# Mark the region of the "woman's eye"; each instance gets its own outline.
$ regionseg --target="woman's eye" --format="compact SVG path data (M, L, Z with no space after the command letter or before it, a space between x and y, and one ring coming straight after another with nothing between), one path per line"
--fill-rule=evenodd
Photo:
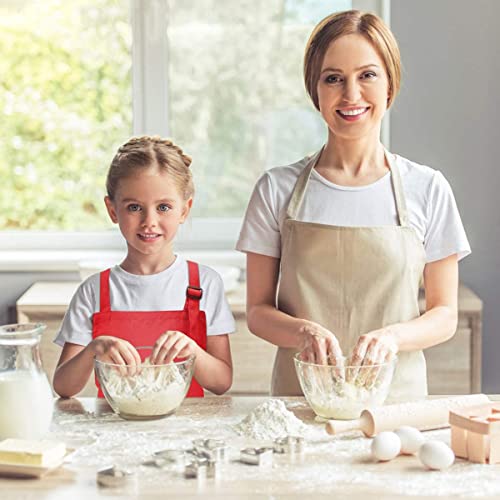
M158 206L158 210L161 212L166 212L170 210L170 206L169 206L165 204L161 204Z
M377 76L374 72L371 71L363 73L362 77L365 79L371 79L376 77Z
M337 75L330 75L325 78L326 83L337 83L341 81L341 77L340 77Z
M135 212L140 210L140 206L137 204L131 204L127 206L127 210L131 212Z

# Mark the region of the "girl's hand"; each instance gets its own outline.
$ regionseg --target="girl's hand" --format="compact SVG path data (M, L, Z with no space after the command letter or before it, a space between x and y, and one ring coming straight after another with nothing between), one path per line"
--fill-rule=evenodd
M159 337L156 341L150 356L150 364L166 364L171 362L178 357L185 358L197 354L199 347L195 341L183 333L178 331L167 331Z
M299 329L299 349L301 352L301 359L304 361L317 364L338 366L339 368L343 367L343 355L338 341L335 335L331 332L317 323L312 322L308 322Z
M347 375L347 379L351 381L355 380L362 385L373 382L378 374L379 369L366 370L362 370L363 375L359 375L359 367L369 367L382 364L393 360L397 355L399 348L396 336L389 328L382 328L365 334L360 337L351 354L348 365L354 367Z
M137 351L128 341L112 336L99 336L92 340L89 347L94 354L95 358L101 361L119 365L127 365L131 367L127 369L127 373L132 376L136 371L135 367L141 364L141 360Z
M141 365L141 360L137 351L128 341L112 336L99 336L92 340L89 346L97 359L101 361L115 364L128 365Z

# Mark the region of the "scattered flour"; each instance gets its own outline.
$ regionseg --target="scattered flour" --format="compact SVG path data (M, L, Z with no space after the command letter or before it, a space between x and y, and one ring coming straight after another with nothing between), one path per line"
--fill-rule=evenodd
M192 482L187 482L177 466L161 468L142 465L155 451L166 448L185 449L192 446L192 440L198 438L226 439L229 459L222 467L223 472L217 481L209 480L194 487L206 498L232 497L235 491L251 491L247 497L282 497L323 498L346 497L366 498L371 491L372 497L409 498L482 498L500 498L500 465L470 463L459 459L446 471L426 471L415 456L399 456L394 462L382 463L374 461L370 454L371 440L356 432L331 436L326 434L324 425L305 420L307 446L303 458L292 460L287 454L273 456L274 467L266 468L250 467L238 461L241 448L253 444L245 437L235 435L234 427L245 414L235 413L231 399L206 398L199 403L182 405L177 413L168 419L143 422L124 420L109 412L92 414L88 411L81 414L56 408L52 428L52 439L64 441L68 447L77 448L66 467L74 469L79 481L81 470L96 470L113 465L135 471L138 475L141 491L151 491L160 484L166 484L174 491L184 491L194 497ZM450 429L425 432L425 437L449 443ZM293 398L285 401L286 407L299 411L308 410L305 402ZM256 412L255 403L243 406L252 414ZM63 407L69 403L63 400ZM285 483L287 495L283 490Z
M238 434L257 439L269 440L288 435L300 436L305 432L308 427L290 411L286 407L282 400L274 399L270 399L256 408L239 423L234 428Z
M165 415L176 409L183 401L186 390L186 383L177 366L173 364L159 367L148 367L147 361L142 365L142 369L137 375L125 377L121 375L118 370L112 369L100 374L106 376L105 381L105 386L119 412L123 414L138 416L156 416Z

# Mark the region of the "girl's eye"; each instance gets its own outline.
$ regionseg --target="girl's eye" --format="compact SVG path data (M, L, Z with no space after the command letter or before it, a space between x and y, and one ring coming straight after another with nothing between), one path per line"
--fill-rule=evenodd
M376 77L377 76L373 71L370 71L363 73L362 77L365 79L371 79Z
M330 75L325 78L326 83L337 83L341 81L341 77L337 75Z
M158 206L158 210L161 212L166 212L170 210L170 207L166 204L161 204Z
M137 204L131 204L127 206L127 210L131 212L135 212L140 210L140 206Z

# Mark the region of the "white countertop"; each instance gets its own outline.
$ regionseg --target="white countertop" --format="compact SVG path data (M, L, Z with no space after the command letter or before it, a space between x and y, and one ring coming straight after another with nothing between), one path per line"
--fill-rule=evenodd
M187 399L174 416L152 421L124 421L111 412L105 401L86 398L58 401L53 426L53 438L64 440L68 447L77 448L71 462L39 480L0 479L1 499L52 500L117 496L118 490L98 488L95 479L97 470L106 466L117 465L135 471L139 482L134 490L119 490L122 495L140 493L141 498L175 497L234 498L274 498L295 496L303 498L332 498L336 495L353 500L371 497L391 499L407 496L418 498L456 498L487 493L492 499L500 495L500 466L472 464L459 459L448 471L432 472L424 470L415 456L401 457L386 463L375 463L369 454L370 440L358 432L329 437L321 423L315 422L313 413L302 398L283 398L287 407L307 425L307 450L302 458L275 454L272 467L259 467L242 464L236 460L241 447L267 444L238 435L232 427L268 398L258 397L209 397L204 399ZM222 466L218 479L185 479L181 471L173 465L163 469L141 465L157 449L189 447L192 439L201 438L224 438L229 447L230 460ZM449 441L449 428L425 433L426 438Z

